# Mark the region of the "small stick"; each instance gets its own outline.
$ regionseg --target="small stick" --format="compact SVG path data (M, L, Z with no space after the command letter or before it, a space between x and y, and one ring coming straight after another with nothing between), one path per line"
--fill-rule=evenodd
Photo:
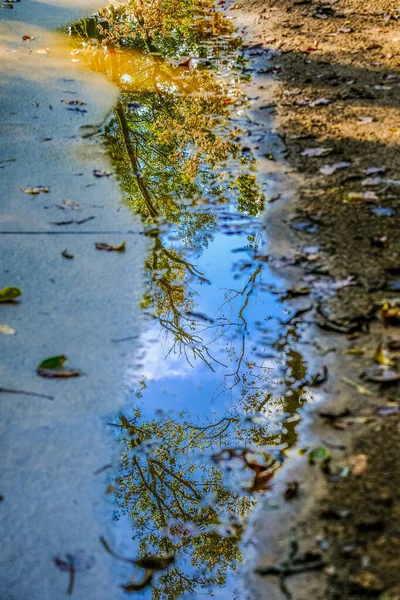
M25 391L21 390L17 390L5 388L0 388L0 393L7 393L14 394L23 395L40 398L45 399L54 400L54 397L48 395Z

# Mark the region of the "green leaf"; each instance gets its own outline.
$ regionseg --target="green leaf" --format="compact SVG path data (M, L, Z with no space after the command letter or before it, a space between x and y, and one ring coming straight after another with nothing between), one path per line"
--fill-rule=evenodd
M0 302L10 302L22 295L22 293L20 289L16 287L7 287L0 290Z
M331 459L331 454L329 450L323 446L319 446L309 451L308 456L308 461L311 466L317 463L328 463Z
M58 355L60 356L56 356L45 359L39 366L39 369L58 369L62 368L67 359L68 358L64 355Z

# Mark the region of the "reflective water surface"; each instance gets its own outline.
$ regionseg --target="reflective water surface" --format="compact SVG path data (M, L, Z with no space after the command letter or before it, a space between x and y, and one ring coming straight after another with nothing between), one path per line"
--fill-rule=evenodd
M150 248L145 264L147 290L141 305L147 319L137 371L126 373L130 390L123 415L116 415L111 430L123 440L119 475L107 491L115 495L115 519L119 522L120 544L115 550L105 541L105 550L133 559L155 556L128 568L123 589L142 598L170 599L199 597L244 598L237 573L241 559L240 541L248 514L261 495L269 489L274 473L284 461L286 450L296 442L297 411L306 399L301 383L306 377L306 365L290 343L298 336L290 307L283 303L284 286L270 271L260 216L268 205L267 182L259 171L256 156L257 145L268 135L268 122L255 122L248 113L252 100L246 93L250 79L248 59L263 50L242 47L231 21L205 3L195 4L177 0L167 5L156 1L150 6L137 3L108 10L71 28L77 60L83 60L121 86L120 102L106 124L104 134L130 208L142 216ZM114 342L131 352L136 341L127 336Z

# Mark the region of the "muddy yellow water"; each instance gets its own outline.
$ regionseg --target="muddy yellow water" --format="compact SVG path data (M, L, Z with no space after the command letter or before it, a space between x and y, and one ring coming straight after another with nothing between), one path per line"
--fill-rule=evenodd
M146 317L136 368L126 374L130 389L124 413L116 415L110 429L121 441L121 456L118 477L110 479L108 493L114 496L119 538L115 548L105 546L124 570L116 584L139 597L170 600L196 597L245 598L240 585L241 539L250 510L268 491L289 447L295 445L298 410L306 399L301 383L307 376L302 356L291 347L297 335L289 309L282 301L283 285L270 271L261 217L270 200L268 175L259 167L259 145L275 149L266 114L263 121L251 118L252 55L260 57L262 50L242 48L232 22L209 6L176 0L145 5L137 3L108 10L69 29L74 41L74 56L104 74L121 88L120 101L102 130L129 206L142 216L150 251L145 259L146 291L141 304ZM159 558L125 569L119 555L133 559L154 555ZM113 341L132 353L138 341L127 335Z

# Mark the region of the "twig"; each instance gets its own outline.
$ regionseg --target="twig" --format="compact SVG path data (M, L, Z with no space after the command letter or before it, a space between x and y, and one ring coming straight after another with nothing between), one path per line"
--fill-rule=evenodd
M23 395L40 398L45 399L54 400L54 397L48 395L31 392L29 392L21 390L17 390L5 388L0 388L0 393L7 393L14 394Z

